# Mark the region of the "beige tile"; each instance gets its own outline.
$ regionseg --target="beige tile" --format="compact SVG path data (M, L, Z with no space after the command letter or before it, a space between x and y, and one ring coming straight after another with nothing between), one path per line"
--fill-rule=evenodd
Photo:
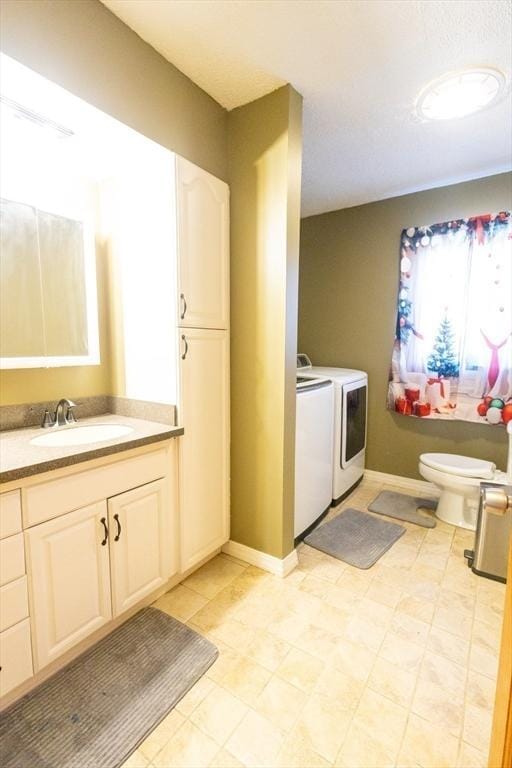
M484 602L477 601L475 608L475 617L477 620L485 622L498 629L501 630L503 619L503 608L500 604L499 608L496 604L488 604Z
M427 651L424 657L420 673L420 680L426 680L436 685L441 686L452 693L458 700L463 701L466 682L467 672L466 668L449 660L442 656L437 655Z
M364 682L367 680L376 658L376 654L372 651L346 640L338 640L335 648L329 659L329 663L333 665L338 670L343 673L351 676L357 680Z
M236 563L229 559L218 556L208 562L186 579L182 584L207 598L211 598L218 594L221 590L243 573L244 567Z
M332 764L323 758L304 740L300 738L295 733L286 738L278 756L275 768L328 768Z
M424 647L408 640L400 635L393 632L388 632L385 637L379 652L379 656L407 671L414 672L418 671L425 651Z
M350 723L351 715L349 711L341 709L339 702L315 694L310 697L299 718L294 733L312 750L329 762L333 762L343 742Z
M466 595L458 593L446 588L441 590L438 599L438 605L446 609L469 614L472 615L475 607L475 595Z
M501 641L501 627L496 627L475 619L473 623L471 642L476 642L481 646L491 651L499 652Z
M315 693L336 701L340 708L352 711L355 711L364 687L364 681L358 679L352 675L338 670L331 661L326 665L315 686Z
M188 717L199 703L207 696L209 692L215 688L215 684L212 679L206 676L202 676L195 684L185 696L180 700L176 706L176 710L181 713L184 717Z
M416 714L435 725L444 725L448 732L458 738L461 732L464 712L464 697L457 697L449 690L441 685L436 684L426 679L419 679L416 688L411 709Z
M299 586L300 590L316 596L322 598L327 594L331 586L330 582L322 578L318 578L317 576L307 575L301 582Z
M210 633L213 638L221 641L235 650L245 649L253 639L255 635L255 630L236 620L228 618L211 629Z
M156 756L152 762L158 768L206 768L217 753L219 748L215 741L202 732L188 720L177 732Z
M230 738L226 746L229 751L246 766L257 768L275 766L283 741L283 734L278 728L257 712L249 711Z
M483 752L468 744L462 741L460 745L458 762L457 763L457 768L488 768L488 760L487 753Z
M388 628L394 613L393 609L389 607L371 599L366 595L360 599L355 607L355 614L366 619L376 626L386 629Z
M365 595L374 577L369 577L360 571L353 569L349 570L347 569L338 579L337 584L344 590L359 596Z
M164 719L149 735L142 743L137 750L150 762L156 755L168 742L177 731L185 723L185 717L177 709L173 709ZM136 766L131 767L136 768Z
M228 691L216 686L192 712L190 719L198 728L212 738L219 746L223 745L247 712L248 707Z
M429 635L426 648L437 655L441 655L464 666L468 664L470 643L468 641L457 638L453 635L438 627L432 626Z
M493 679L495 679L497 675L498 665L498 652L490 650L489 648L477 642L471 642L470 651L469 665L471 669L487 676Z
M368 735L367 737L385 751L396 754L404 732L407 719L407 709L393 702L379 694L367 688L362 695L353 723Z
M139 748L136 751L132 753L128 759L122 764L121 768L145 768L149 766L149 762L147 758L141 752Z
M416 765L422 768L454 768L457 760L458 739L448 733L442 725L435 725L411 713L409 717L397 764L397 768L411 768Z
M221 749L213 759L210 764L210 768L243 768L243 764L233 755L225 749Z
M347 629L347 625L351 618L351 609L344 610L322 601L317 611L311 615L311 623L339 637L344 637Z
M402 590L398 587L382 582L376 579L370 583L370 585L366 593L367 597L375 601L395 609L402 595Z
M435 606L433 602L411 595L406 595L401 598L396 607L398 611L426 623L430 624L433 617Z
M299 636L295 641L294 645L298 648L308 653L321 659L325 659L334 651L338 639L337 636L326 630L316 626L310 626L303 632Z
M188 621L198 611L205 606L208 601L206 598L180 584L172 590L159 598L153 605L157 608L182 621Z
M374 625L371 620L361 616L354 616L348 621L344 637L349 641L357 645L358 644L371 651L378 652L386 633L386 628L381 626Z
M496 681L471 669L468 674L466 703L485 709L493 709L494 705L496 689Z
M396 611L391 621L390 630L404 639L419 645L425 645L427 641L430 628L428 623L419 620L399 611Z
M368 734L361 726L354 722L350 727L346 738L341 748L336 760L335 765L344 768L394 768L395 764L395 757L398 747L390 749L368 737Z
M205 676L218 683L222 681L227 672L233 668L238 662L240 658L240 655L227 646L217 640L214 642L219 652L219 656L211 667L206 671ZM201 634L201 631L192 625L192 627Z
M249 705L253 705L264 688L270 679L271 673L266 669L252 660L242 656L235 664L224 676L222 680L222 685L226 688L234 695Z
M376 661L368 681L368 688L378 693L396 703L404 707L408 707L410 705L416 682L416 674L400 668L383 658L379 657Z
M463 741L480 750L483 752L487 752L489 748L492 724L492 710L489 708L483 708L475 706L467 703L464 714Z
M278 667L288 653L291 647L289 643L279 639L264 631L260 631L255 633L254 637L245 650L245 655L247 656L270 671L274 672Z
M273 622L267 627L267 631L274 636L288 643L293 643L310 626L310 622L306 616L291 612L281 619Z
M258 698L254 707L258 712L283 731L290 731L293 727L299 715L307 700L307 695L300 691L294 686L278 677L274 676L268 683Z
M277 675L301 690L308 692L312 690L316 683L323 669L324 665L322 661L303 651L293 647L292 649L279 666L277 670Z

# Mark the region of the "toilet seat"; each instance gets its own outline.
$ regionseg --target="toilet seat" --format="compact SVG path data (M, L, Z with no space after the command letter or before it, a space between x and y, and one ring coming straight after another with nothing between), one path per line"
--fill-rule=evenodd
M425 453L420 456L420 462L426 466L438 471L466 478L485 479L490 480L494 477L496 470L496 465L491 462L458 455L441 453Z

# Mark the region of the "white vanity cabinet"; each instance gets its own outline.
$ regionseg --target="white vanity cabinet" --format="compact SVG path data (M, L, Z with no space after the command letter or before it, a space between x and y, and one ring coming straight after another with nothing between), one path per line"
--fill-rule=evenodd
M33 675L33 671L27 585L23 539L20 492L15 490L0 495L0 696L4 695L28 679Z
M63 515L25 531L25 541L30 578L35 660L36 669L40 669L61 655L110 620L112 616L111 607L108 538L107 529L107 504L105 500L95 504Z
M185 327L224 329L229 328L229 188L226 183L177 155L176 166L178 298L178 325Z
M7 694L40 672L45 675L47 666L54 670L144 605L150 602L179 579L178 461L176 440L172 439L40 475L31 476L22 481L21 488L0 495L1 531L0 607L1 695Z
M112 608L114 617L119 615L165 584L177 569L172 523L169 513L167 481L158 480L141 487L116 496L108 500L108 517L112 590Z

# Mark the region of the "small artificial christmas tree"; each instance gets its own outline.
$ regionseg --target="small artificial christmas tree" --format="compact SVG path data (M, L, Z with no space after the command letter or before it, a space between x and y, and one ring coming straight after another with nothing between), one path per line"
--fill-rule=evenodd
M459 364L454 350L453 341L454 336L449 319L445 313L435 340L432 352L428 359L427 364L428 370L436 373L439 378L458 377L459 373Z

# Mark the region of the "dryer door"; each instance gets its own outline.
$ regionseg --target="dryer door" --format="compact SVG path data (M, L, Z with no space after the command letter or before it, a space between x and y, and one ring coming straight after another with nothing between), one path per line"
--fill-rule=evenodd
M342 420L340 461L342 469L348 466L365 450L366 442L367 398L367 380L360 380L343 385Z

